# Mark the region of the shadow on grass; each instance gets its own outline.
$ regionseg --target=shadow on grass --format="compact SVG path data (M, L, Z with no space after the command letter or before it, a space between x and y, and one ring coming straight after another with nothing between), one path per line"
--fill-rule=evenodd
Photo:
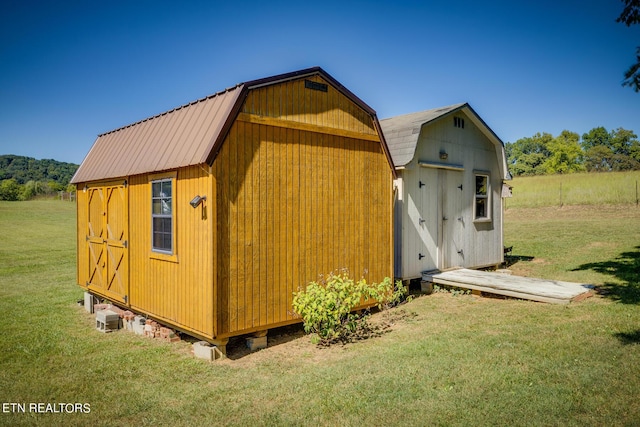
M505 267L508 267L513 265L521 261L531 261L535 258L533 256L515 255L505 255L504 259L504 263Z
M640 304L640 246L636 246L634 251L624 252L613 260L583 264L571 271L592 270L599 273L617 278L621 282L615 283L606 281L603 285L596 288L596 292L603 296L622 303L629 304Z
M622 343L627 345L634 344L640 344L640 330L635 330L637 331L630 332L624 333L626 332L622 332L614 334Z

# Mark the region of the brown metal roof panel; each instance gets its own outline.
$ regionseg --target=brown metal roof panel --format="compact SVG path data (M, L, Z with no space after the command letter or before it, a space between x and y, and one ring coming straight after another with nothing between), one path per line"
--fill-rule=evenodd
M203 157L200 158L198 163L207 163L212 164L223 139L226 135L239 112L248 91L244 85L240 84L233 88L226 91L227 95L224 99L220 99L220 106L215 115L221 120L212 121L210 128L210 138L207 143L207 149L203 151Z
M155 145L156 140L154 137L157 133L159 121L152 120L147 120L114 133L114 151L120 149L117 153L121 158L124 172L128 175L135 175L139 170L146 171L149 165L156 154Z
M236 87L164 113L101 135L97 139L72 180L75 183L120 177L170 169L202 163L208 158L211 148L211 141L216 141L226 122L240 91L237 85Z
M215 97L208 100L191 109L190 113L186 120L184 129L176 133L175 138L176 144L173 145L173 151L171 154L180 165L185 165L197 163L199 159L199 154L205 149L210 137L207 133L209 122L221 120L215 114L214 106L219 103L221 97Z
M202 139L198 138L195 130L200 126L200 122L207 119L202 113L210 99L193 104L184 107L173 115L173 120L170 121L167 132L163 132L162 151L160 151L154 167L155 170L161 170L170 167L179 167L191 164L191 156L188 154L199 150L203 143Z
M155 169L161 168L165 165L172 165L176 167L186 166L191 163L188 154L195 150L197 151L202 140L197 138L194 131L199 125L201 119L200 114L208 101L203 101L197 104L187 106L182 109L179 115L174 116L175 120L171 123L170 130L164 134L165 140L163 146L163 150L160 154Z
M91 150L79 168L74 178L73 182L81 182L94 180L96 175L100 177L100 179L112 178L114 173L117 174L117 170L121 165L115 160L111 160L107 162L99 160L105 158L108 154L108 150L107 150L109 142L106 137L98 137Z
M204 123L202 129L203 137L208 147L213 138L224 137L222 134L222 130L224 125L227 120L234 120L235 116L231 117L231 111L237 100L240 89L236 87L236 91L232 94L223 98L219 98L216 103L212 103L210 107L209 115L212 119ZM206 156L195 159L198 163L204 163L209 155L211 150L210 148L201 152ZM195 157L198 153L194 153Z
M155 143L155 152L153 156L150 160L150 164L145 166L145 168L154 171L163 170L180 166L180 162L175 157L175 153L185 149L184 141L180 139L181 137L180 133L184 133L192 115L193 106L186 106L172 112L157 123L156 128L157 134L152 137Z
M227 116L218 114L221 110L215 106L223 103L230 97L228 93L223 93L193 103L182 108L175 116L170 128L163 135L162 150L159 154L158 161L154 164L153 171L186 166L202 163L202 158L206 158L208 154L208 143L212 138L217 137L216 130L221 127L214 125L225 120Z

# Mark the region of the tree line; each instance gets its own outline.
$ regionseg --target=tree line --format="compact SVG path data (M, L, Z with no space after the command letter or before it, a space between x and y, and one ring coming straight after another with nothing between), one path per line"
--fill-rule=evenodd
M50 195L60 191L70 191L74 189L69 183L79 166L72 163L61 162L51 159L38 160L30 157L11 155L0 155L0 200L27 200L42 195Z
M537 133L531 137L522 138L513 143L509 142L505 144L505 148L510 172L513 176L528 175L561 174L586 171L591 172L602 172L636 170L640 170L640 142L633 131L620 128L609 131L603 127L596 127L581 136L577 133L565 130L555 137L548 133Z

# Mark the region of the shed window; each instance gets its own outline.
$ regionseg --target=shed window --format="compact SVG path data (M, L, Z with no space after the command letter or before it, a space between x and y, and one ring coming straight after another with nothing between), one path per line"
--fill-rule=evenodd
M464 119L460 117L454 116L453 118L455 127L463 129L464 127Z
M489 175L483 174L475 174L475 184L474 207L474 220L490 220L490 213L489 209L490 205L489 200L490 191L489 186Z
M174 221L173 212L173 180L171 178L156 180L151 182L152 190L152 250L163 253L173 254L173 225Z

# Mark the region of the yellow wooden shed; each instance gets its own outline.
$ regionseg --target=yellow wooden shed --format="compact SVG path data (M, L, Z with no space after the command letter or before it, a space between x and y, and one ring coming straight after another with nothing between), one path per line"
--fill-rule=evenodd
M318 66L313 68L247 82L172 110L98 136L71 182L77 186L77 283L88 292L222 347L229 337L257 332L299 321L292 312L292 293L322 274L346 267L354 277L377 282L393 275L393 165L375 111Z

